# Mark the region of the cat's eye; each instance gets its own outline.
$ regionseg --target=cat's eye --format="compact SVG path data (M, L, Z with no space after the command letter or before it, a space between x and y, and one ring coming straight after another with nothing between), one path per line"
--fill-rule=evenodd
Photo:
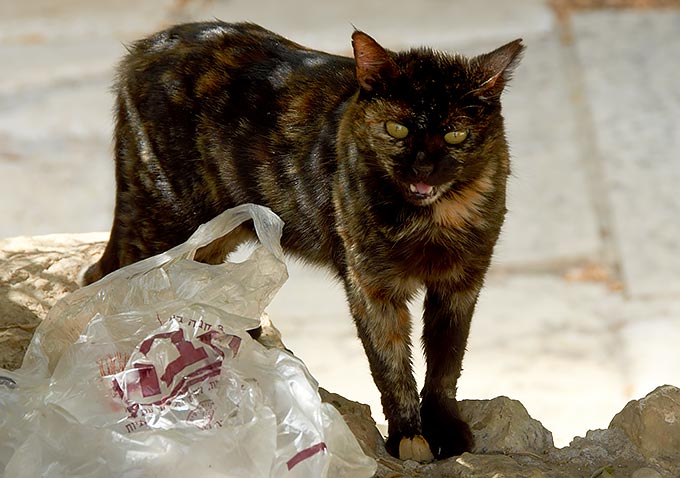
M449 144L454 145L462 143L468 137L468 133L465 129L460 131L451 131L445 134L444 137L445 142Z
M407 127L401 124L397 123L393 121L388 121L385 123L385 127L388 134L394 138L398 139L402 139L406 137L409 132Z

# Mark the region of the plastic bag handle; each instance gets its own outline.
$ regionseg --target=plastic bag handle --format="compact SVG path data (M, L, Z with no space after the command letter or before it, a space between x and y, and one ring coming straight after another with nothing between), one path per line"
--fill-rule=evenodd
M167 251L163 256L167 254L171 259L191 257L199 249L226 235L245 222L252 219L258 239L262 245L280 261L284 261L284 254L280 244L284 222L272 211L267 207L250 203L246 203L224 212L219 215L213 220L199 226L186 242Z
M245 222L252 219L258 239L263 246L281 262L285 262L282 248L280 244L284 223L269 207L248 203L225 211L220 214L210 221L199 226L187 241L160 254L142 260L112 272L104 278L77 291L73 294L93 287L98 288L103 284L122 276L129 278L145 272L179 260L193 257L197 250L226 235ZM87 295L88 291L82 294Z

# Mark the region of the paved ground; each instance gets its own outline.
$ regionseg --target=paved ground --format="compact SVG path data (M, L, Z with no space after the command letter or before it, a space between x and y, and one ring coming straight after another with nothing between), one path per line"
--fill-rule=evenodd
M662 383L680 384L680 201L680 94L677 85L680 72L680 10L579 10L559 21L545 0L518 0L389 2L349 0L330 4L310 1L125 0L109 4L81 0L0 2L0 236L107 230L113 206L113 179L110 145L113 66L124 52L123 44L174 22L202 19L253 20L309 46L349 54L352 23L393 49L421 45L474 54L521 36L529 48L506 97L506 115L514 161L514 175L510 188L510 212L492 273L480 302L473 328L460 389L462 398L483 398L505 395L522 400L532 414L554 432L558 446L591 428L600 427L630 399L641 396ZM323 386L369 404L380 421L379 402L340 290L321 273L292 264L291 279L272 304L271 315L283 332L288 345L302 357ZM417 352L416 367L422 377L422 362Z

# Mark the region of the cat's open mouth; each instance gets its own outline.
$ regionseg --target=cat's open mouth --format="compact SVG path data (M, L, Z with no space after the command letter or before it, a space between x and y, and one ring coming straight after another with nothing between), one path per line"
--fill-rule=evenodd
M437 196L438 190L436 186L432 186L421 182L413 184L409 184L409 199L415 203L423 205L428 204Z

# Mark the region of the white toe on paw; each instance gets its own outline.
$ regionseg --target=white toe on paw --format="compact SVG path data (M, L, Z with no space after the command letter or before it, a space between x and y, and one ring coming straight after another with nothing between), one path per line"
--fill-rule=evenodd
M434 457L427 442L422 435L417 435L412 438L402 438L399 445L399 458L402 460L413 460L422 463L430 462L434 460Z

